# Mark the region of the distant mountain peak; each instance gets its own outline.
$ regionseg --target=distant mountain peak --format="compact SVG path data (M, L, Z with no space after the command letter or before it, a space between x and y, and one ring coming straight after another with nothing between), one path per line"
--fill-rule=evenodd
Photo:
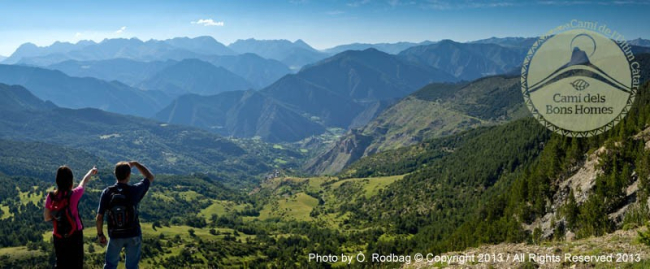
M305 48L312 49L314 48L312 47L301 39L299 39L293 42L296 45L298 45Z
M106 38L102 40L99 44L116 43L123 43L132 42L143 43L145 42L137 38L133 37L134 38L111 38L113 39ZM149 41L154 41L153 39Z
M22 50L27 49L38 48L38 46L33 43L29 42L21 44L17 50Z
M42 110L53 109L58 107L49 101L43 101L37 97L24 87L17 85L9 85L0 83L0 110Z
M458 44L460 43L450 39L444 39L442 40L441 40L437 43L442 44Z

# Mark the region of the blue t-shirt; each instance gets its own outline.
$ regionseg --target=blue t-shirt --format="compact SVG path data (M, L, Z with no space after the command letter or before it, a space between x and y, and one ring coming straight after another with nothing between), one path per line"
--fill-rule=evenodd
M139 182L135 184L131 185L123 183L116 183L115 185L119 187L128 188L129 199L133 202L137 214L138 207L139 203L147 192L149 188L151 183L148 179L144 178ZM110 201L111 197L108 193L108 188L103 190L100 199L100 203L97 212L103 215L108 208ZM126 238L138 236L142 235L140 224L138 219L137 227L133 234L128 234L119 236L115 236L115 238Z

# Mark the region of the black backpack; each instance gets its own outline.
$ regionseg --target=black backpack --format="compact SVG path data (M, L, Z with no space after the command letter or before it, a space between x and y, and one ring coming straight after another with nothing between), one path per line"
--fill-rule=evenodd
M54 228L54 236L58 238L66 238L71 236L77 229L77 224L75 219L71 212L70 203L71 191L67 191L67 192L56 194L53 192L49 192L50 199L52 203L51 210L52 219Z
M116 236L133 234L134 230L138 228L138 220L137 211L133 202L130 197L129 192L130 186L119 186L115 185L108 188L109 202L107 217L108 215L108 230L111 237Z

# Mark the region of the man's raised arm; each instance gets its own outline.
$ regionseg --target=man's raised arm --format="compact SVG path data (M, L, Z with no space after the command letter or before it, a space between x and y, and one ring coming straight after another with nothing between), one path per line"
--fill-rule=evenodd
M136 161L132 161L128 163L133 167L135 166L144 177L150 181L148 182L153 182L154 178L154 175L149 171L150 170L138 162Z

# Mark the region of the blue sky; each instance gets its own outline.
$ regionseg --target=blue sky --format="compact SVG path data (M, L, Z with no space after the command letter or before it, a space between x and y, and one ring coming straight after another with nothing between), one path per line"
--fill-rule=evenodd
M253 38L260 39L302 39L319 50L341 44L360 42L368 43L451 39L459 41L468 41L491 37L520 36L528 37L540 35L548 30L573 19L596 21L622 33L629 39L650 37L650 0L594 1L500 1L428 0L419 1L407 0L364 0L204 1L11 1L0 0L0 55L8 56L22 43L31 42L41 46L48 45L55 41L74 42L85 39L100 41L105 38L117 38L164 39L182 36L194 37L208 35L227 45L239 39Z

